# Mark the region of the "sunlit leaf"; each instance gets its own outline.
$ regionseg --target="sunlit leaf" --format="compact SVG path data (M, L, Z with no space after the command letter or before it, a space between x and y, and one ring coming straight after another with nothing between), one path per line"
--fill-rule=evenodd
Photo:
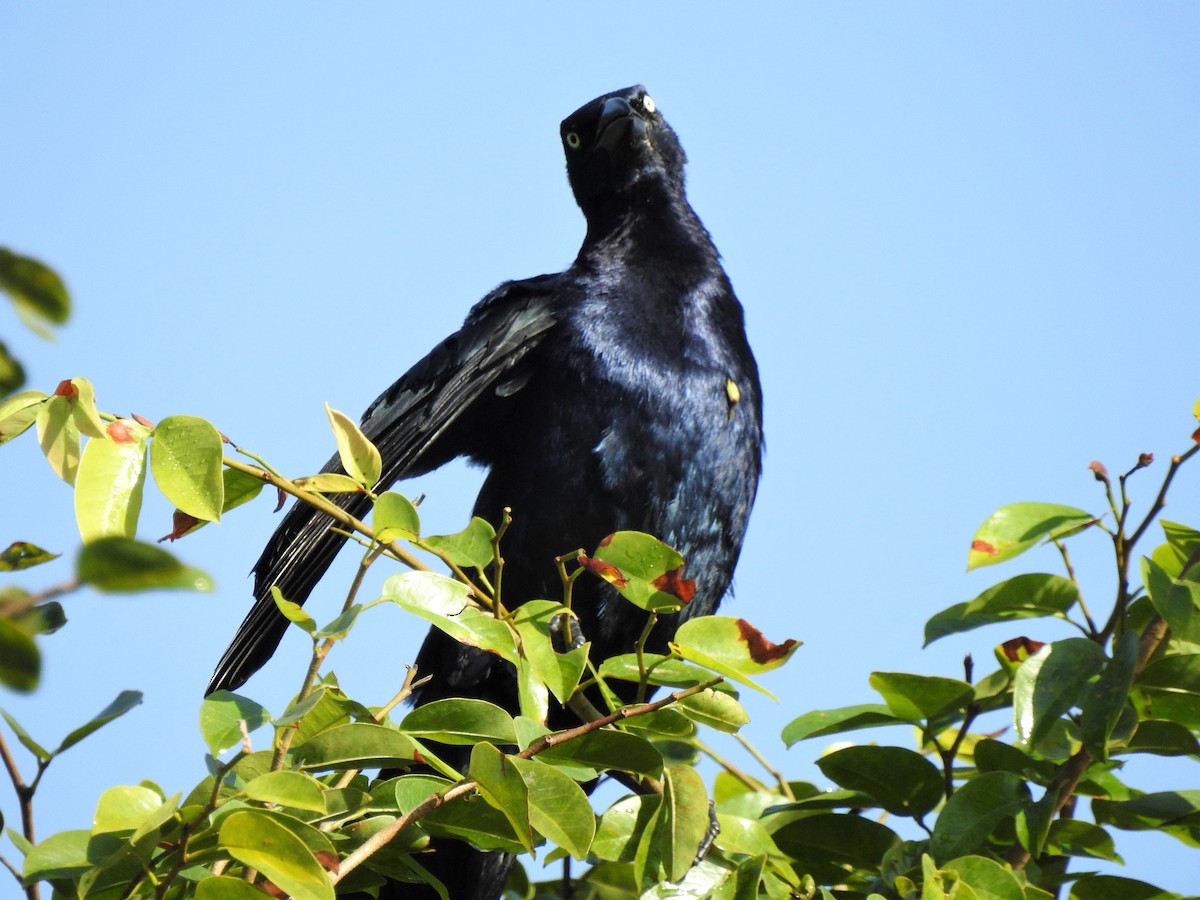
M201 735L210 753L215 757L228 748L239 745L243 739L242 723L245 723L246 733L251 732L272 720L268 711L253 700L227 691L218 691L204 698L200 708L199 723Z
M515 664L517 660L516 645L511 631L506 624L483 612L469 602L470 590L461 583L435 573L418 571L403 573L389 577L383 585L382 597L427 620L457 640L497 654Z
M221 845L237 860L256 869L296 900L334 900L334 891L327 872L300 838L274 818L259 810L241 809L230 813L222 820L219 833Z
M132 420L119 420L108 425L109 436L89 440L81 456L75 481L74 506L77 525L84 543L106 536L133 537L136 533L146 474L146 439L150 431Z
M150 452L151 471L160 490L180 510L199 519L218 522L224 503L224 483L222 475L223 442L220 434L210 422L193 416L172 416L159 423L155 429Z
M428 536L422 539L423 543L445 554L456 565L473 567L483 569L493 562L494 552L492 543L495 537L495 530L491 524L479 517L473 517L466 529L455 534Z
M1045 539L1063 536L1095 521L1095 517L1083 510L1061 505L1029 502L1006 505L995 512L982 524L974 536L968 558L968 570L981 566L996 564L1014 558Z
M1033 573L1020 575L989 588L972 600L949 607L928 620L925 627L925 646L946 635L968 631L988 624L1019 619L1051 616L1060 618L1079 601L1078 587L1065 577L1049 574Z
M379 480L382 470L382 465L379 451L363 434L356 423L344 414L326 404L325 407L337 444L339 456L343 467L348 475L368 489L373 488Z
M1013 716L1019 738L1023 743L1035 746L1047 735L1060 717L1081 702L1087 682L1100 671L1104 661L1103 651L1093 642L1084 638L1069 638L1044 646L1020 665L1015 676L1013 692Z
M390 543L399 539L414 539L419 536L420 528L419 516L415 507L405 496L393 491L389 491L380 495L376 500L373 511L372 524L376 539L383 543Z
M20 435L35 422L43 404L49 399L42 391L30 390L18 394L0 399L0 445Z

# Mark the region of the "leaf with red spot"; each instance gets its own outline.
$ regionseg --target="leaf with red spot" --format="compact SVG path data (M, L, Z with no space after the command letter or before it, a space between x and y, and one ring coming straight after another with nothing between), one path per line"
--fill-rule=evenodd
M690 600L695 591L694 581L682 578L683 556L663 542L647 534L631 531L620 531L610 535L603 540L592 558L580 555L579 562L586 568L610 583L628 600L643 610L659 613L675 612Z
M771 642L755 627L743 619L720 616L705 616L689 620L680 626L671 645L672 652L683 658L774 697L771 693L753 682L750 678L776 668L786 662L801 644L792 638L779 643Z
M998 655L1011 662L1020 663L1037 653L1046 643L1023 636L1020 636L1006 641L997 646Z
M628 581L617 567L609 563L580 554L577 559L581 566L599 577L619 588L627 587Z
M983 523L973 537L968 559L968 570L981 566L999 563L1014 558L1042 541L1068 536L1098 521L1096 517L1081 509L1053 504L1026 502L1006 505L997 510Z

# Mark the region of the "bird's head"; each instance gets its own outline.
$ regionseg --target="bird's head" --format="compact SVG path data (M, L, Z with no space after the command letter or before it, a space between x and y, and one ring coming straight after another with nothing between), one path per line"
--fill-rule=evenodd
M570 183L578 204L588 218L611 207L629 204L639 192L651 193L665 190L682 194L686 156L674 132L663 118L643 86L636 85L603 95L587 103L563 120L560 129Z

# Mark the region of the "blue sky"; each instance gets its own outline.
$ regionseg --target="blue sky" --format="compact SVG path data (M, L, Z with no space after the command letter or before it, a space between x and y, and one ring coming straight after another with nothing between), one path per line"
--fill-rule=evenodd
M202 415L294 476L316 469L332 449L321 403L356 414L502 280L561 270L575 254L584 226L566 185L557 122L593 95L642 81L688 149L690 198L714 236L741 299L764 382L769 456L733 599L725 607L775 637L805 641L793 664L767 681L782 702L750 697L750 737L792 775L818 780L819 740L784 751L778 732L796 713L875 699L866 682L875 669L959 676L965 653L986 673L994 644L1020 633L1045 641L1071 634L1055 622L994 627L920 648L926 618L1019 571L1057 570L1055 554L1039 550L1004 569L963 573L970 535L995 507L1035 499L1101 510L1105 501L1085 467L1095 458L1123 471L1145 450L1160 461L1132 481L1136 510L1146 509L1171 454L1186 450L1200 385L1195 314L1200 273L1200 6L1163 4L773 4L441 5L333 4L13 6L0 36L0 78L4 81L0 242L57 266L74 292L75 316L52 345L38 341L0 308L0 332L43 390L74 374L90 378L106 411ZM40 834L86 825L101 789L150 777L171 791L188 789L203 773L196 707L211 670L250 600L246 575L275 520L265 499L173 548L217 579L215 595L71 596L69 627L44 642L46 677L38 694L1 702L49 745L127 688L146 690L146 704L92 739L93 765L77 750L53 764L40 791ZM70 556L76 544L69 494L26 439L4 447L3 541L27 539ZM389 697L423 630L392 609L332 659L343 684L366 700ZM481 475L457 464L413 485L429 528L450 532L463 524ZM1118 835L1129 873L1183 891L1195 857L1169 838ZM278 712L298 684L307 651L296 636L245 691ZM1073 550L1090 605L1105 609L1114 589L1101 535L1089 535ZM1131 764L1138 786L1196 788L1194 760ZM1183 470L1166 515L1200 526L1200 470ZM148 497L141 536L154 539L169 530L166 503ZM65 560L21 578L31 588L68 576ZM337 574L315 607L333 615ZM908 746L910 735L891 730L876 739Z

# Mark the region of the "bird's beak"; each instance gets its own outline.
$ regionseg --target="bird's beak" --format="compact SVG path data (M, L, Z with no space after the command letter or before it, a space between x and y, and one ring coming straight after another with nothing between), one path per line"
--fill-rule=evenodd
M640 138L645 134L646 123L634 110L630 103L623 98L617 97L606 100L602 108L596 131L595 147L613 154L627 143L631 132L636 138Z

